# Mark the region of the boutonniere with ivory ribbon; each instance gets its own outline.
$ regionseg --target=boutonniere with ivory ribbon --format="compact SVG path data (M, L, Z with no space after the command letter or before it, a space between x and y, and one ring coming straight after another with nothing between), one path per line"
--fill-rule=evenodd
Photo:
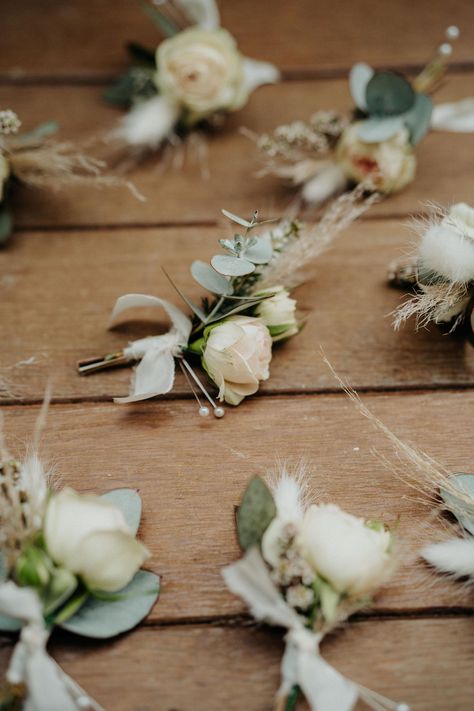
M245 553L240 560L224 568L223 577L230 590L244 599L255 619L286 628L286 646L281 665L281 682L274 705L276 711L293 711L300 693L304 695L313 711L351 711L359 698L375 711L410 711L405 703L397 703L348 679L323 659L320 647L324 638L356 611L369 605L374 595L386 583L394 568L395 556L392 535L382 522L365 520L344 512L334 504L310 504L303 470L291 475L283 466L270 489L260 477L253 478L245 492L236 516L239 545Z
M173 389L176 364L181 369L199 404L199 414L204 417L210 414L210 406L218 419L226 412L215 400L237 406L246 397L257 392L260 382L269 379L273 346L296 335L303 325L290 291L301 281L303 271L329 244L337 234L367 209L372 201L363 199L359 189L338 200L323 216L317 225L310 228L293 220L280 222L275 228L262 230L256 212L249 221L223 210L224 214L240 231L231 238L219 240L222 252L213 256L210 264L197 260L191 264L191 275L197 283L211 294L198 305L190 299L168 278L191 313L187 314L173 304L158 297L144 294L127 294L118 299L112 312L111 325L125 312L141 307L154 307L164 310L172 324L169 332L134 341L120 351L80 361L77 368L80 375L87 375L116 366L137 363L129 395L114 399L120 403L132 403L168 393ZM192 361L198 361L218 390L216 398L212 396L192 365Z

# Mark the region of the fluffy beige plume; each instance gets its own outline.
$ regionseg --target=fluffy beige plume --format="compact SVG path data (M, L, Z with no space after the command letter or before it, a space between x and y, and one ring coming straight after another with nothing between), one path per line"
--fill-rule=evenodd
M313 228L307 227L302 230L300 236L294 240L271 261L263 270L258 283L259 290L271 287L278 284L293 286L302 280L304 271L321 253L325 251L337 236L379 199L378 194L372 194L366 197L367 185L360 184L353 191L345 193L335 200L325 212L317 225Z

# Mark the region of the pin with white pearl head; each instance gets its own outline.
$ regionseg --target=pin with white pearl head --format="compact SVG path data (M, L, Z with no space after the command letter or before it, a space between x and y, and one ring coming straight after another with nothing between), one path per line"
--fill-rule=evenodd
M450 57L453 51L452 43L456 41L460 35L460 31L457 26L451 25L446 28L445 33L445 41L438 46L435 57L429 62L413 82L413 86L417 92L429 94L435 91L440 85L442 79L446 71L448 58Z
M182 357L178 359L179 365L198 403L199 407L198 413L202 417L207 417L210 413L210 408L205 404L203 404L193 384L193 381L210 404L213 410L214 417L220 419L224 417L225 413L225 409L221 406L218 405L207 391L199 378L186 360Z

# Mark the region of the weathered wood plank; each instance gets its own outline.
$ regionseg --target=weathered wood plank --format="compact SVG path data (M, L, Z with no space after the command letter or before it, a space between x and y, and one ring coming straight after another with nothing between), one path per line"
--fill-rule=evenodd
M455 0L448 5L443 0L410 2L378 3L373 0L336 0L330 10L321 0L301 0L291 3L278 0L271 5L244 0L236 3L231 0L221 0L222 24L238 38L242 52L250 56L273 61L289 73L296 70L307 72L341 71L360 59L382 65L425 64L441 41L444 28L453 23L462 27L462 35L456 46L455 60L460 63L473 61L472 43L473 5L463 0ZM6 77L73 77L90 78L118 72L126 66L124 46L128 41L135 40L152 47L158 43L160 36L154 26L141 10L139 4L120 0L98 0L94 3L74 0L64 3L45 0L39 13L35 0L29 0L20 4L11 0L4 0L2 4L2 53L0 71Z
M227 413L223 421L202 421L193 402L150 403L128 409L110 404L57 405L52 408L42 450L47 461L52 463L62 485L69 485L82 491L101 492L120 487L138 487L144 500L144 515L141 534L152 555L148 566L163 576L162 598L152 613L151 620L179 620L242 613L243 604L224 589L220 569L239 555L234 526L234 511L251 476L268 472L280 460L295 463L302 459L307 463L312 493L320 500L333 502L355 514L397 524L401 564L390 586L378 597L376 610L415 610L444 607L472 607L472 597L463 585L436 577L417 557L423 543L450 535L445 524L420 503L410 489L384 468L371 451L375 447L393 460L395 456L386 440L372 429L344 396L259 398ZM460 428L460 423L469 421L474 403L473 393L367 396L366 402L401 438L413 442L456 472L472 470L471 435ZM6 407L6 436L11 435L13 454L20 454L29 438L38 407Z
M100 644L67 638L51 643L52 652L66 671L103 705L116 711L162 711L174 709L200 711L240 710L259 711L270 709L279 681L279 664L283 649L281 633L271 629L210 627L206 626L141 629L114 642ZM322 650L326 659L350 678L391 698L407 703L418 711L472 710L472 667L474 660L474 622L472 618L404 620L394 620L354 623L322 643ZM8 658L10 646L0 650L2 666ZM368 708L359 703L357 711Z
M191 158L182 170L162 172L158 159L151 159L129 174L132 180L147 199L145 203L140 202L125 188L97 190L82 187L54 193L29 189L18 189L14 206L16 223L20 227L43 226L160 224L215 221L222 206L239 213L247 213L257 208L282 213L293 200L294 193L272 177L259 179L254 176L262 164L252 141L239 133L239 128L245 125L258 133L271 130L280 123L309 116L318 109L348 109L352 106L346 80L294 82L262 89L254 95L246 108L230 118L221 131L207 138L210 180L202 179L198 165ZM443 203L471 199L470 184L474 135L432 133L417 148L418 172L415 182L399 194L388 198L372 209L371 215L406 215L428 200ZM0 105L15 108L28 128L53 117L62 125L60 138L88 141L93 134L102 135L113 127L123 113L102 104L100 87L34 87L2 86L0 90ZM474 81L474 74L452 76L436 98L438 102L466 97ZM86 150L102 155L110 153L111 148L98 144Z
M157 314L148 315L159 321L136 322L106 331L109 314L117 296L129 292L143 292L162 296L180 305L180 301L160 270L163 265L189 296L199 301L204 292L192 279L188 270L193 258L210 259L217 246L217 237L227 235L229 227L223 221L221 229L186 228L57 233L18 233L8 249L0 253L0 317L2 325L0 397L5 398L41 399L47 377L54 376L57 399L107 398L128 393L129 367L80 379L76 372L76 360L112 352L131 340L166 329L166 321ZM312 279L296 291L301 310L309 319L301 334L274 351L270 380L262 384L262 392L311 392L336 388L334 381L318 355L321 344L340 372L357 388L394 388L470 386L474 383L474 361L470 346L455 338L444 336L435 328L416 333L412 322L396 333L389 315L404 297L401 292L389 288L385 282L388 262L407 253L414 237L401 222L373 220L353 226L314 267ZM190 394L184 379L178 377L174 393Z

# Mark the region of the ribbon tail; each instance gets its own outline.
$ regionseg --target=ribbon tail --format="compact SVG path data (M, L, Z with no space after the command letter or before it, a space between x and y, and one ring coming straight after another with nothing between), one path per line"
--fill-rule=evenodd
M148 307L161 308L165 311L177 332L183 345L187 344L191 332L192 326L191 320L177 307L169 302L161 298L149 295L132 293L124 295L118 298L114 306L109 323L109 327L115 324L117 319L124 311L135 308L143 308Z
M470 133L474 132L474 97L470 97L456 102L440 104L433 108L431 122L431 126L434 130L465 133Z
M122 404L131 403L147 399L160 395L168 393L173 387L175 374L175 366L174 357L169 348L162 350L155 348L146 352L139 364L135 370L130 395L125 397L114 398L114 402Z
M319 654L305 650L296 650L297 681L309 704L312 711L351 711L357 702L359 695L358 687L353 682L346 678L322 658Z

